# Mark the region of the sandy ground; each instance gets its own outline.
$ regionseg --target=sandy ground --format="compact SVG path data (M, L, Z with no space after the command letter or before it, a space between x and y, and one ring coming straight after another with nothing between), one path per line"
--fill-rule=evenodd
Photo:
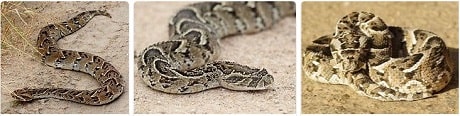
M229 60L255 67L264 67L274 76L275 80L274 90L255 92L241 92L233 91L221 88L213 89L194 94L181 95L169 94L153 90L146 85L141 79L136 66L135 71L135 113L234 113L295 113L295 29L296 25L294 16L283 20L271 29L257 34L251 35L236 36L223 39L221 42L223 51L220 60ZM134 7L135 11L135 39L134 48L136 54L140 53L146 47L154 43L168 40L168 21L179 9L190 3L186 2L177 2L173 3L159 2L136 2Z
M385 2L381 3L375 2L310 2L303 2L302 7L302 42L303 48L311 43L312 40L324 35L333 33L337 20L347 14L353 11L368 11L374 13L379 16L385 21L387 25L393 25L409 27L417 27L423 29L432 31L436 33L446 41L453 59L456 66L456 71L458 71L458 36L458 2L401 2L397 3L393 2ZM458 113L458 72L457 72L448 86L435 97L418 101L410 102L383 102L360 96L348 87L343 85L336 85L322 84L302 77L302 113Z
M21 39L8 23L2 20L2 39L1 70L1 113L90 113L94 114L103 113L128 113L128 88L125 89L125 93L117 100L108 105L98 106L91 106L58 99L44 99L38 100L28 103L18 103L9 95L13 90L25 87L39 88L42 87L60 87L80 89L95 89L100 85L89 75L83 73L65 70L59 70L44 65L34 52L34 46L40 28L46 26L47 24L65 21L83 11L98 9L107 9L113 18L101 17L103 16L96 17L83 28L75 33L58 42L62 48L92 53L98 55L112 63L120 72L128 84L128 77L128 12L128 2L31 2L17 3L17 2L2 8L2 19L4 15L11 20L13 25L17 27L24 35L24 39ZM24 44L23 40L30 42L31 46ZM18 16L14 9L18 9ZM4 43L6 41L10 44Z

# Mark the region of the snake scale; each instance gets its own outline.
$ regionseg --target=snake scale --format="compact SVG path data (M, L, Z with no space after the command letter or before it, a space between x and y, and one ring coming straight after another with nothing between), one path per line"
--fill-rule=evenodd
M242 34L250 34L264 30L269 28L278 21L285 17L295 15L295 2L202 2L192 4L178 11L176 15L170 20L169 27L169 36L170 40L153 44L143 50L138 61L138 68L141 74L141 78L150 88L167 93L183 94L200 92L211 88L222 87L227 89L240 91L263 90L270 88L273 84L274 80L272 75L270 75L266 69L255 68L228 61L214 61L218 58L220 51L220 47L219 42L222 38L233 35Z
M342 84L347 85L361 95L367 96L371 98L383 101L412 101L432 97L437 92L444 88L449 82L453 74L453 65L446 45L442 39L432 32L420 29L392 26L387 26L380 17L368 12L352 12L339 20L336 26L335 34L323 36L313 41L313 45L307 46L303 56L303 67L306 77L319 82L333 84Z
M72 101L79 103L91 105L101 105L109 103L118 98L124 91L125 82L119 72L112 65L102 58L98 56L89 53L62 49L58 47L57 41L68 35L72 34L85 26L94 16L105 16L111 18L110 14L103 10L96 10L90 11L83 12L72 18L64 22L49 25L41 28L37 41L36 46L44 64L59 69L63 69L83 72L93 76L102 87L92 90L78 90L66 88L25 88L16 90L11 93L12 97L20 101L31 101L35 99L50 98L54 98Z

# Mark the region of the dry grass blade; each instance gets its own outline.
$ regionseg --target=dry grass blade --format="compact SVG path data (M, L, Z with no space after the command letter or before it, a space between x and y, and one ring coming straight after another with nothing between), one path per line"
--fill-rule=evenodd
M1 28L2 35L1 33L2 56L7 55L12 55L18 57L22 55L35 59L36 62L40 61L40 58L34 55L35 51L38 53L33 43L35 43L35 39L31 39L33 34L34 28L28 23L34 19L33 11L29 10L28 8L24 7L22 2L2 2L1 17Z

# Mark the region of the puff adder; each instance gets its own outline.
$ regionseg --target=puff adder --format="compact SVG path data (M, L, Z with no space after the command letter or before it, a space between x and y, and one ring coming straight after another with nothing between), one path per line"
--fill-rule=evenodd
M336 26L336 31L331 35L325 35L313 41L313 45L307 46L303 55L303 69L307 78L324 83L347 85L361 95L376 99L383 101L399 101L403 100L408 101L418 100L431 97L446 86L452 78L453 68L451 60L449 56L447 48L442 38L429 31L419 29L394 26L387 26L380 17L368 12L352 12L339 20Z
M169 27L169 32L170 40L153 44L145 49L140 55L138 64L138 68L142 76L142 80L150 87L156 90L168 93L183 94L200 92L211 88L222 87L233 90L240 90L244 91L255 90L263 90L268 88L273 85L273 76L269 74L267 70L251 67L228 61L214 61L219 57L220 50L219 39L229 36L240 34L249 34L261 31L270 28L275 23L285 17L295 15L295 6L294 2L204 2L192 4L178 11L176 15L170 20Z
M125 83L120 74L112 65L102 58L98 56L89 53L62 49L57 46L57 41L68 35L72 34L82 28L95 16L105 16L111 18L110 14L103 10L95 10L93 11L89 11L83 12L72 18L64 22L49 25L41 28L37 41L36 46L44 64L59 69L63 69L84 72L94 77L101 86L99 88L92 90L78 90L66 88L25 88L16 90L11 93L12 97L20 101L31 101L35 99L50 98L54 98L72 101L79 103L91 105L101 105L109 103L115 100L123 93L124 89Z

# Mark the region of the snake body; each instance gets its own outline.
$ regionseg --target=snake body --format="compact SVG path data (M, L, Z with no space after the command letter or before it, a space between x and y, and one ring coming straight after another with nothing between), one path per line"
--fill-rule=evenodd
M292 2L203 2L189 5L181 10L170 20L169 27L169 32L170 40L154 44L144 49L140 55L140 59L138 63L138 68L142 76L142 80L150 87L156 90L168 93L182 94L198 92L212 88L221 87L233 90L247 91L250 90L263 90L269 88L273 85L273 76L269 74L266 69L255 68L228 61L214 61L218 58L220 51L219 39L229 36L240 34L249 34L261 31L270 27L275 23L285 17L295 15L295 4Z
M453 74L453 66L443 39L432 32L414 28L409 28L393 26L387 26L380 17L368 12L352 12L339 20L337 24L335 33L331 35L325 35L313 41L313 45L307 46L303 56L303 69L307 78L324 83L348 85L359 94L383 101L399 101L404 100L409 101L418 100L430 97L435 93L444 88L449 82Z
M67 21L46 26L41 28L37 41L36 46L44 64L59 69L63 69L84 72L94 77L101 86L99 88L92 90L78 90L66 88L25 88L16 90L11 93L12 97L20 101L31 101L35 99L50 98L54 98L72 101L84 104L93 105L101 105L109 103L115 100L123 93L124 89L125 83L120 74L112 65L102 58L98 56L89 53L62 49L57 46L57 41L68 35L72 34L82 28L95 16L105 16L111 18L110 14L105 11L99 10L95 10L93 11L87 11L81 13Z

